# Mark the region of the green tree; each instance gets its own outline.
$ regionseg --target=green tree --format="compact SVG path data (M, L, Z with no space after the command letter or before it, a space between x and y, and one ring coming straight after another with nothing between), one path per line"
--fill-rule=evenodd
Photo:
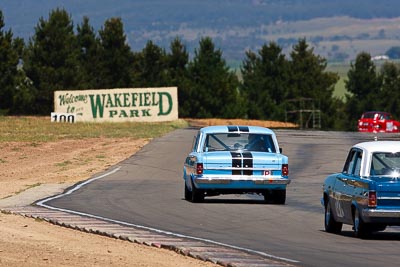
M13 96L13 102L14 104L11 113L14 114L21 115L32 114L36 114L37 110L35 107L35 102L37 94L37 90L34 86L32 81L27 77L23 69L21 67L18 71L18 74L16 78L17 84L15 92Z
M6 114L12 111L14 104L13 97L16 92L19 59L20 59L21 48L20 43L21 40L13 40L13 34L11 30L5 31L3 29L5 25L2 12L0 9L0 114Z
M188 116L196 118L210 118L214 117L225 118L236 118L244 116L244 109L240 99L238 88L238 79L235 73L229 70L223 57L221 49L216 49L210 37L205 37L200 40L198 49L195 49L195 54L192 62L189 63L189 76L190 82L193 92L190 99L189 98L191 109Z
M249 111L250 107L249 106L251 101L255 101L251 96L252 92L257 92L258 88L258 82L257 71L258 63L257 65L258 59L257 54L250 50L245 52L245 58L242 63L240 68L242 77L241 88L244 98L249 99L246 103L246 112L248 117L254 119L259 117L256 114L253 110Z
M346 103L345 112L349 123L348 130L355 130L356 126L356 122L363 112L365 111L378 109L380 105L378 97L381 85L381 78L376 71L376 67L372 61L370 54L363 52L358 54L354 63L351 63L350 69L347 74L348 78L345 82L345 87L349 93L346 96Z
M381 89L379 93L376 97L379 102L379 109L392 113L396 119L400 119L400 66L392 62L387 62L383 64L381 71L382 84Z
M134 85L137 87L155 87L166 86L167 82L167 59L165 51L161 48L153 43L152 41L148 41L143 51L135 56Z
M85 16L81 25L77 25L77 43L79 50L79 60L82 72L82 81L80 85L80 89L93 89L104 88L101 83L102 79L103 71L101 62L100 57L101 52L100 47L100 40L96 36L96 34L93 28L89 23L89 18Z
M119 18L113 18L106 20L101 30L99 31L101 47L101 53L100 55L103 72L100 83L102 88L124 88L132 86L133 54L128 44L124 33L122 20Z
M284 120L284 111L283 106L287 93L288 69L288 63L280 47L276 43L272 42L268 45L264 44L258 52L258 55L250 51L246 52L246 58L242 64L241 71L243 80L242 85L242 89L245 94L247 101L248 117L251 119L271 119Z
M376 68L373 62L369 53L363 52L358 54L355 62L350 64L350 69L348 72L348 79L345 84L346 84L346 90L352 94L356 97L362 99L366 97L372 93L377 93L380 84L377 73Z
M189 55L184 46L179 38L175 38L170 45L170 53L167 54L167 64L169 83L172 86L178 86L178 92L179 114L182 117L188 117L190 113L191 105L190 99L192 93L188 78L188 71Z
M330 128L334 125L336 106L333 97L334 86L339 79L339 76L335 73L326 71L327 64L327 60L313 53L313 48L310 48L305 39L300 39L298 43L294 46L292 51L290 54L291 58L290 65L290 86L288 92L288 99L296 100L297 102L288 103L289 110L303 109L314 110L320 109L321 127L326 128ZM317 117L318 113L314 113L315 118L309 117L309 121L314 120L313 122L320 124ZM305 117L302 127L310 127ZM303 115L312 115L312 113L307 113Z
M78 52L76 38L73 31L73 24L70 16L64 9L57 9L50 12L48 21L41 17L35 29L35 34L29 42L26 56L24 62L24 67L26 74L33 83L38 92L36 100L36 104L37 112L41 114L49 114L53 109L53 92L57 90L78 89L81 80L80 69L78 59Z

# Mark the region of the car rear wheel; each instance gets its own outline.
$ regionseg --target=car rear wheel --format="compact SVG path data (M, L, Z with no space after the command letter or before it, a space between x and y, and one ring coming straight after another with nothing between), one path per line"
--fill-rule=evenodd
M273 190L273 199L275 204L277 204L284 205L286 200L286 189L282 189L284 190Z
M282 189L284 190L266 190L263 193L265 203L270 204L281 204L281 205L285 204L286 198L286 189Z
M191 201L194 203L199 203L204 201L204 191L196 188L193 183L193 180L192 182L192 186L191 197Z
M354 236L360 238L364 238L368 236L371 232L367 224L363 221L357 208L355 208L353 219L353 224Z
M265 203L272 203L272 194L269 190L265 190L267 191L263 192L264 200Z
M336 221L333 216L331 207L329 199L327 203L325 206L324 223L325 227L325 231L330 233L334 233L336 234L340 233L343 225L342 223Z
M186 183L185 181L184 188L184 196L185 200L190 201L192 198L192 193L188 188Z

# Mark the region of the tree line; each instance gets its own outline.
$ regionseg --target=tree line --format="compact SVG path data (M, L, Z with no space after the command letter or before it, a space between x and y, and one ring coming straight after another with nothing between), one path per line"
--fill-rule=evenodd
M284 55L280 46L274 42L266 43L257 51L246 51L239 72L231 70L226 63L221 50L216 48L211 37L202 37L191 59L185 46L178 37L171 42L168 50L159 47L150 39L141 51L132 51L128 45L121 18L111 18L106 20L100 30L96 33L87 16L75 29L70 15L63 9L56 9L50 12L48 19L40 18L34 30L34 34L26 44L21 38L14 38L12 30L5 30L3 14L0 9L0 115L48 115L53 109L53 91L64 90L162 87L178 86L179 116L183 118L237 118L288 121L301 123L300 127L310 128L317 117L323 129L355 130L357 120L364 110L381 109L400 117L400 111L397 107L400 82L400 71L398 66L392 63L385 64L378 72L368 53L360 53L351 65L346 83L347 94L344 100L333 97L334 86L339 79L338 74L326 70L327 60L315 54L305 39L299 39L288 56ZM299 120L303 115L305 120Z

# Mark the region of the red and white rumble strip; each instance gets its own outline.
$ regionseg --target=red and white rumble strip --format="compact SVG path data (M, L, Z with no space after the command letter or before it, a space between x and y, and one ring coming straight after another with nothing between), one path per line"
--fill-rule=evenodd
M155 247L172 250L178 253L195 258L200 260L212 262L219 265L229 267L249 267L294 266L299 262L264 254L258 253L253 251L240 249L215 242L209 242L206 240L192 238L171 233L142 228L130 225L125 225L115 222L105 220L98 218L94 218L79 214L75 214L59 210L53 210L37 206L26 206L22 207L4 208L3 211L14 213L29 217L41 219L57 225L74 229L90 233L97 234Z

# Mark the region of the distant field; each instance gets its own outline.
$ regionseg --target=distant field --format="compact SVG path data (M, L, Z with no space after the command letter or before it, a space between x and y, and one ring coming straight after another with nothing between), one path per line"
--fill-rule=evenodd
M329 71L337 73L340 77L340 79L335 86L334 94L333 95L343 100L345 99L345 95L346 91L345 86L345 81L347 78L347 74L350 67L350 65L348 64L329 64L327 68L327 71Z
M348 55L347 62L355 59L358 53L365 51L369 53L373 56L384 54L389 48L399 45L399 26L400 18L379 18L367 20L345 17L318 18L309 20L290 22L284 22L273 25L269 25L266 29L265 40L293 39L306 38L315 53L329 59L331 55L340 52ZM288 45L284 50L285 53L292 50L292 46Z

